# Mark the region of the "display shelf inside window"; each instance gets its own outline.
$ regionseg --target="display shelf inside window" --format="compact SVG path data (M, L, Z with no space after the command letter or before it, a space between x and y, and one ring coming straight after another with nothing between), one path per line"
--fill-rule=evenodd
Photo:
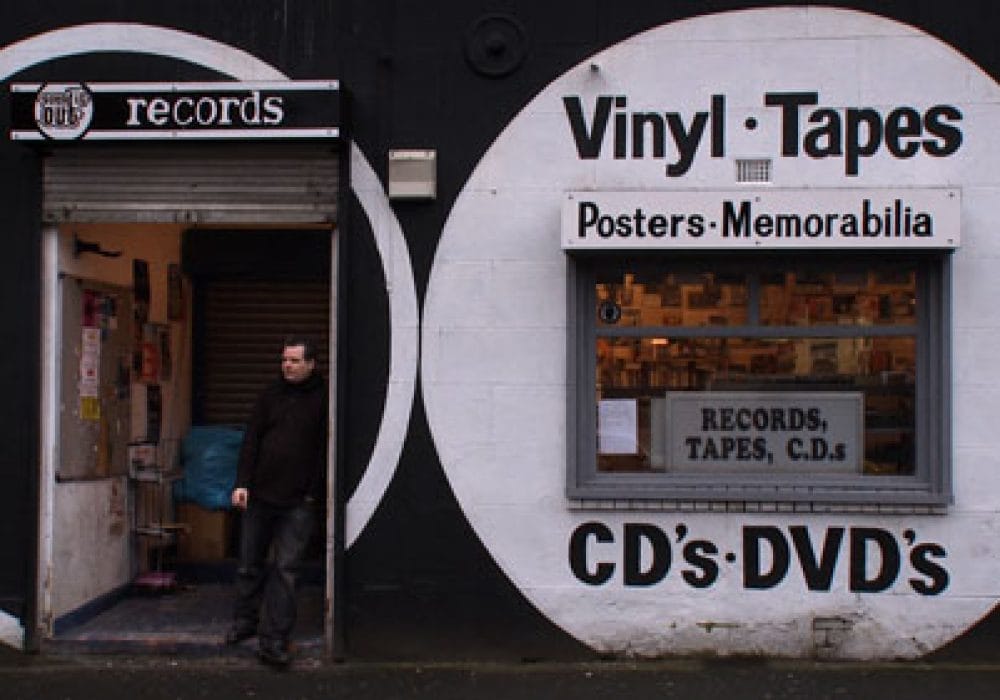
M914 376L916 360L916 333L886 336L869 334L863 329L885 325L912 326L916 321L915 271L908 268L887 271L853 270L837 272L783 271L758 275L699 273L645 275L630 273L597 284L596 400L623 398L636 399L638 448L635 455L598 455L598 471L667 471L662 455L657 462L657 436L665 393L672 391L810 391L825 390L860 391L864 392L864 474L912 474L914 470ZM754 324L755 312L759 327L769 327L772 335L726 335L726 330ZM816 336L782 337L782 328L816 328ZM705 329L699 337L677 337L677 329ZM827 325L848 331L825 338L820 330ZM751 287L755 288L758 308L751 308ZM619 336L610 331L625 328L638 331Z

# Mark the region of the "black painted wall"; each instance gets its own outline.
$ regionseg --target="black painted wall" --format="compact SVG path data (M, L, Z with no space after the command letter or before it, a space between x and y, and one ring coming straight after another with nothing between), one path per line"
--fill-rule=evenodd
M38 463L39 365L40 340L38 330L40 309L39 246L37 212L39 175L38 162L33 153L3 153L0 158L0 233L3 250L0 261L0 311L4 320L0 327L0 385L3 389L0 405L0 461L0 542L0 608L16 616L32 615L32 602L26 591L33 587L36 538L35 473L29 466Z
M409 244L421 303L439 234L452 203L482 154L513 116L542 88L571 66L632 34L679 18L740 8L790 4L832 5L870 11L914 25L953 44L992 75L1000 77L999 6L986 0L957 3L917 0L818 3L556 0L297 0L179 0L169 3L137 3L132 0L42 0L0 5L0 47L54 28L98 21L129 21L182 29L243 49L296 79L339 78L350 95L350 133L382 176L388 148L432 148L438 151L438 200L394 205ZM346 558L346 653L364 658L566 658L588 656L588 652L541 617L504 578L468 526L446 482L428 432L418 391L404 452L396 478L371 523ZM38 441L39 271L37 158L30 149L0 141L0 233L6 253L0 257L0 303L2 344L0 414L0 607L17 615L31 615L36 534ZM342 399L341 451L348 497L368 459L378 426L387 378L387 301L377 253L358 204L351 196L343 218ZM51 62L24 72L17 80L197 80L216 76L177 60L93 54ZM522 31L513 48L524 51L512 67L484 63L474 27L495 14L509 17ZM6 83L0 99L0 128L7 130Z
M437 3L448 9L432 13L425 3L358 0L342 4L343 78L354 94L354 136L376 168L382 168L387 148L437 148L439 199L433 203L396 204L395 209L408 239L422 302L438 236L456 196L484 152L516 113L552 80L590 55L648 28L689 16L742 8L795 4L830 5L864 10L912 24L953 44L994 75L1000 75L1000 54L991 30L1000 11L987 1L952 5L929 1L810 3L736 2L651 2L647 0L535 2L531 0ZM510 658L578 658L589 654L536 613L503 577L469 528L447 485L432 446L418 396L407 443L396 478L371 524L348 556L348 650L363 657ZM523 27L524 59L509 74L498 77L477 70L467 57L474 52L476 23L499 13Z

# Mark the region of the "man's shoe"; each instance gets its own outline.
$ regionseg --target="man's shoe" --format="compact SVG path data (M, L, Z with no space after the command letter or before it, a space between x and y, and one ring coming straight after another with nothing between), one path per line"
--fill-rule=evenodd
M288 667L291 662L291 655L288 649L287 643L272 641L263 641L262 639L258 651L258 656L261 661L266 664L274 667L283 669Z
M233 645L257 635L256 626L247 623L237 622L227 631L224 642L228 645Z

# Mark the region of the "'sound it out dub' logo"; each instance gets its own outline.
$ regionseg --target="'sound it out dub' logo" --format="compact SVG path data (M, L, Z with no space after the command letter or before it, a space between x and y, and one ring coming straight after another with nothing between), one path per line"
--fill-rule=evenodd
M93 116L93 101L91 95L81 84L51 84L43 87L37 95L34 106L34 117L40 131L51 139L78 139L89 127Z

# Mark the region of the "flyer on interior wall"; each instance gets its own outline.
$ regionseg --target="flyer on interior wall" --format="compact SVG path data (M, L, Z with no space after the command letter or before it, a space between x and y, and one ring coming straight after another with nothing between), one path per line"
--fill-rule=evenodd
M146 396L146 425L145 434L148 441L154 443L158 443L160 438L162 407L162 399L160 386L155 384L147 385Z
M100 329L85 327L82 330L79 381L79 394L81 398L99 397L101 353L101 344Z
M124 532L126 509L128 494L121 481L114 479L110 481L111 493L108 510L109 520L109 534L113 536L119 536Z
M140 348L141 360L139 376L140 381L150 384L156 383L160 375L160 350L161 344L158 324L146 323L143 328Z
M100 401L98 397L80 397L80 418L84 420L99 421L101 416Z
M162 421L162 394L160 384L136 382L131 387L131 399L130 403L131 419L130 440L132 444L146 443L152 445L159 444Z
M137 343L143 342L142 333L144 325L149 320L150 287L148 261L139 259L133 259L133 306L135 339Z
M156 324L157 332L157 339L159 362L159 381L170 381L172 374L172 358L171 353L170 326L166 324Z
M168 265L167 275L168 273L167 285L168 289L167 296L167 316L170 321L182 320L184 316L183 309L183 291L180 265L172 263Z

